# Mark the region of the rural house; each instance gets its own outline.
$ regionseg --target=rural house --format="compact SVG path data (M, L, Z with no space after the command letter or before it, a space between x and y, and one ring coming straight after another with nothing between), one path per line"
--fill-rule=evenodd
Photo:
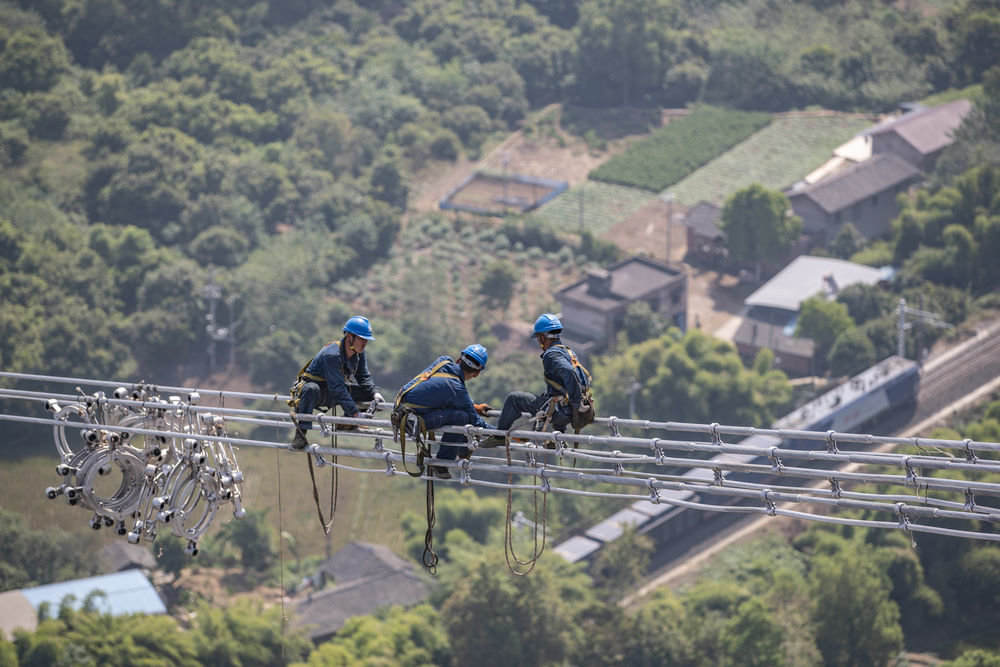
M687 295L687 276L684 270L641 256L634 256L603 269L591 269L585 278L559 290L555 296L561 307L561 317L564 328L564 339L582 357L613 348L616 335L622 328L628 306L639 301L647 302L652 310L668 318L682 330L686 329Z
M873 156L885 153L892 153L902 158L926 174L930 171L942 150L953 142L953 134L971 109L971 103L967 100L961 99L934 107L921 107L878 125L864 133L870 137Z

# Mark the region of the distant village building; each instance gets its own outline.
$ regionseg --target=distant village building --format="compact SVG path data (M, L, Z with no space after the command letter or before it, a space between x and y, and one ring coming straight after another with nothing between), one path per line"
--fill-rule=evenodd
M882 153L862 162L847 167L810 185L800 186L786 192L794 213L803 220L803 232L811 237L814 245L826 246L849 221L866 238L872 239L886 236L890 232L891 222L899 213L896 196L921 180L921 173L916 167L897 155L890 153Z
M878 125L864 133L871 137L873 156L885 153L891 153L904 159L925 173L929 172L943 149L954 141L953 133L961 124L964 118L971 111L971 103L967 100L962 99L932 107L921 107Z
M564 328L563 338L582 357L613 348L616 335L623 327L626 311L629 305L640 301L647 302L653 311L667 317L682 330L686 330L687 296L687 276L684 270L641 256L634 256L603 269L592 269L585 278L559 290L555 296L561 307L561 318Z
M687 248L691 258L715 264L724 261L729 254L725 244L725 235L719 226L721 221L722 205L705 201L700 201L689 210L684 220Z
M50 605L51 614L56 615L61 604L71 596L72 606L77 609L92 595L95 608L101 612L114 616L130 614L165 614L167 609L153 585L139 569L128 569L121 572L0 593L0 630L10 638L14 630L19 628L32 632L37 628L39 608L44 604Z
M334 636L352 616L370 615L380 608L394 605L411 606L425 601L429 597L431 583L423 576L415 572L413 563L400 557L384 546L352 541L319 566L314 580L320 590L308 594L294 604L294 627L303 629L308 637L318 644ZM333 588L322 588L328 580L333 582Z
M99 570L106 573L120 572L129 569L140 569L149 572L157 569L157 562L151 550L147 546L130 544L122 541L114 541L102 548L98 555Z
M820 293L832 301L842 289L855 284L876 284L890 277L886 271L838 259L809 256L799 256L744 301L746 313L733 338L733 342L741 356L750 361L765 347L775 353L775 366L792 375L807 375L813 372L814 343L811 339L794 337L801 302Z

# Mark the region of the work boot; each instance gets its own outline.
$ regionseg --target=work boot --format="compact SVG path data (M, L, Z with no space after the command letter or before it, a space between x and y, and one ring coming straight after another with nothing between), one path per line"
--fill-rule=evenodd
M309 444L305 431L296 428L295 435L290 445L295 449L301 450L306 448Z
M434 477L438 479L447 480L452 478L452 477L448 468L443 466L430 466L430 471Z
M504 437L495 435L491 435L484 438L480 441L480 447L489 448L501 447L506 445L506 441Z

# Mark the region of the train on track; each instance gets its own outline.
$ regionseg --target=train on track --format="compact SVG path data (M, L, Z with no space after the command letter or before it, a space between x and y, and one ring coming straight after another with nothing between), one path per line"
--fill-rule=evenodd
M855 432L881 416L915 399L919 388L920 370L918 363L892 355L844 383L791 412L774 423L771 429L784 430ZM651 537L656 550L690 535L719 513L662 502L655 504L647 500L639 500L586 530L583 534L572 536L554 547L554 551L570 562L591 561L604 545L620 537L626 528L634 526L639 534ZM816 449L817 440L783 440L769 435L752 435L738 444L765 448ZM691 469L681 475L682 481L697 484L712 484L714 474L710 466ZM770 460L759 455L723 453L712 458L720 463L757 463ZM662 501L699 502L699 493L691 490L669 490L658 493ZM724 479L737 480L741 478L740 473L729 473Z

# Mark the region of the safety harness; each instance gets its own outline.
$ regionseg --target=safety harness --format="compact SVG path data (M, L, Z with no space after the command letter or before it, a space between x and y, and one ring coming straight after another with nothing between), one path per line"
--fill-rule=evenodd
M562 343L557 343L552 346L562 348L567 354L573 367L581 394L581 401L590 405L590 409L584 412L580 412L577 405L571 404L568 390L562 384L546 375L544 379L551 386L562 396L558 398L552 396L546 405L544 419L539 430L546 431L551 424L557 406L569 406L572 410L570 423L575 434L579 434L583 428L594 421L596 409L590 387L592 378L588 370L579 362L577 357L571 349Z
M452 363L450 359L444 359L416 377L406 386L397 393L390 419L393 430L393 438L399 443L404 470L413 477L422 477L425 473L424 459L431 457L429 442L434 440L434 433L427 431L424 419L417 411L431 407L404 400L406 395L416 387L433 377L441 377L453 379L462 379L455 375L441 370L445 365ZM436 520L433 480L428 478L426 499L427 529L425 535L425 547L421 562L431 574L436 574L438 557L433 548L433 530ZM412 472L406 466L406 438L408 434L416 444L416 456L417 472Z

